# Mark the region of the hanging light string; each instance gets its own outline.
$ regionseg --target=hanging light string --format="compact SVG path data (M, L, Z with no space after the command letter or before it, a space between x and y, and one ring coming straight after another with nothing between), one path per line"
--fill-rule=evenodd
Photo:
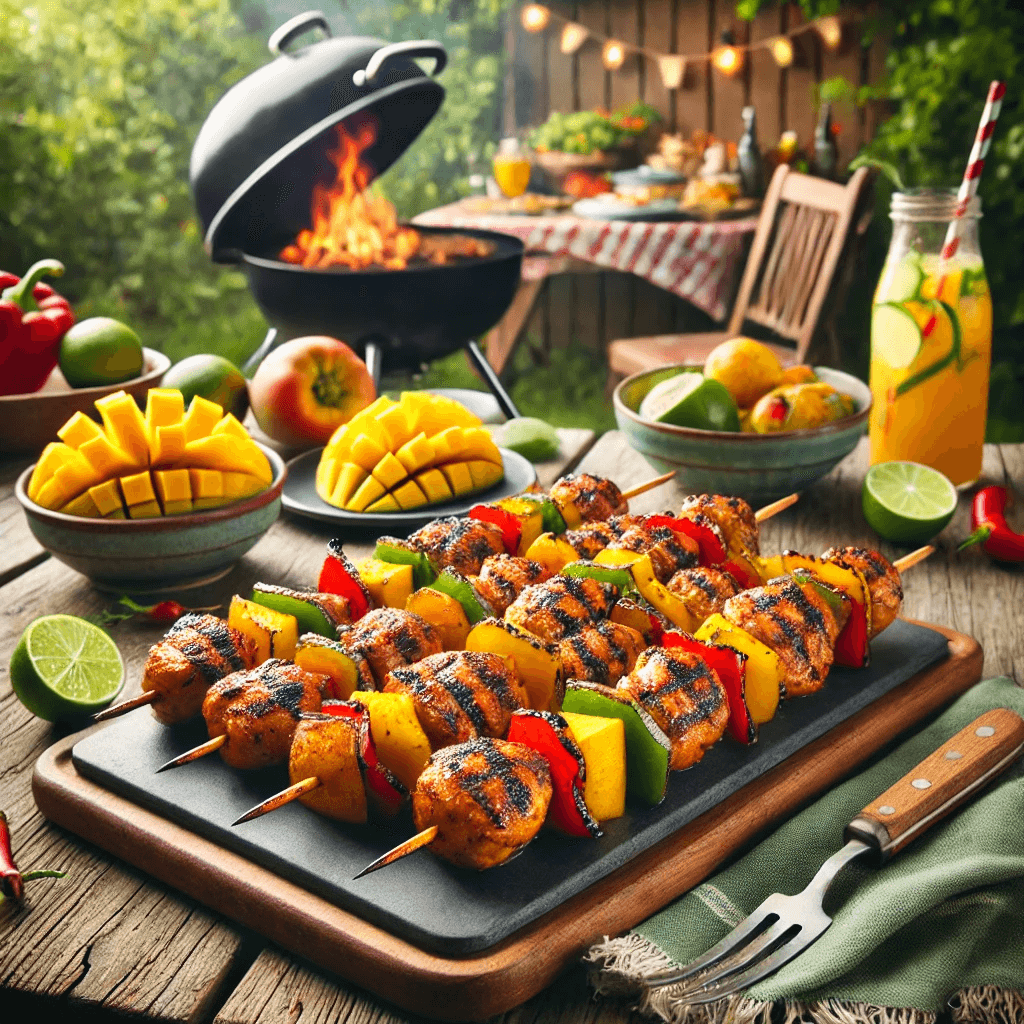
M535 33L543 31L554 21L562 24L560 47L562 54L574 54L589 38L602 45L602 61L609 70L619 70L631 52L640 54L657 63L666 89L678 89L682 84L687 64L708 61L722 73L731 76L742 70L746 53L762 49L768 50L779 66L784 68L790 66L794 59L793 38L813 30L826 48L833 51L840 47L843 33L843 21L835 15L824 16L780 34L740 45L734 41L730 32L723 33L723 42L709 53L669 54L603 35L538 3L529 3L521 9L521 24L526 31Z

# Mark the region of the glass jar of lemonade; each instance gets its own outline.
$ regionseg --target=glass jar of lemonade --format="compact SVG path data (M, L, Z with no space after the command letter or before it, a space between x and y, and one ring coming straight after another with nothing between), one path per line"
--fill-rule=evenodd
M871 464L898 459L923 463L940 470L957 486L974 482L980 476L986 420L992 337L992 304L978 241L978 220L981 215L981 198L973 197L959 226L959 245L954 257L945 261L940 254L956 205L956 189L921 189L894 193L891 200L892 240L874 298L871 328L870 384L873 402L869 425Z
M524 193L528 187L532 165L528 154L517 138L501 139L498 150L493 159L493 170L494 178L504 195L509 198L515 198Z

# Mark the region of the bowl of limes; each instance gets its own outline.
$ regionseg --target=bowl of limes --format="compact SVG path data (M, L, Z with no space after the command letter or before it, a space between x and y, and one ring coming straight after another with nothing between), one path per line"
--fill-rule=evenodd
M676 471L676 482L693 493L728 493L760 504L803 489L830 472L855 447L866 428L871 402L870 390L864 382L844 372L825 367L800 367L789 373L746 408L735 399L750 400L728 374L710 375L708 365L677 364L637 373L624 379L614 391L613 402L617 423L631 445L659 472Z

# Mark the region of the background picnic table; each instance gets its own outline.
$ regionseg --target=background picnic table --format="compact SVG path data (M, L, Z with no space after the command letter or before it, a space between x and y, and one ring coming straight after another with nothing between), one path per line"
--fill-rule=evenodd
M67 878L30 882L24 904L0 903L0 1003L5 1021L53 1010L78 1019L112 1024L124 1014L148 1022L239 1024L316 1021L363 1024L417 1019L288 954L46 820L36 809L30 789L35 758L67 732L33 717L13 696L6 671L10 654L30 620L57 611L89 617L114 601L45 553L32 539L12 490L23 463L0 463L0 805L11 821L17 862L22 869L53 868L68 871ZM905 614L974 635L985 648L985 675L1006 674L1024 680L1024 574L1017 568L995 566L979 549L956 555L956 543L968 533L968 502L963 498L954 520L938 540L939 552L907 575ZM826 478L804 494L796 506L762 526L762 548L768 553L790 548L817 553L834 544L879 545L860 515L860 487L867 464L866 440ZM226 579L186 596L189 604L227 603L234 592L246 593L257 579L293 587L312 586L332 528L284 515ZM537 467L544 486L572 466L612 478L624 488L649 478L653 472L616 431L595 440L589 431L562 430L560 458ZM569 1024L627 1021L629 1012L612 1002L593 1003L582 969L576 967L528 1003L500 1017L504 1023L555 1020ZM138 692L143 661L163 628L126 623L111 628L129 672L125 696ZM1024 446L987 446L983 480L1024 489ZM635 499L633 509L642 512L677 506L684 492L671 484ZM357 558L369 552L371 537L352 537L346 549ZM882 544L888 556L902 553Z

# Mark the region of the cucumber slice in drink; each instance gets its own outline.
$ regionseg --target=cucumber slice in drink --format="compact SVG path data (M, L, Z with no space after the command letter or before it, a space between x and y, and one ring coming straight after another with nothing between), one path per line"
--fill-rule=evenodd
M706 378L700 372L684 372L656 385L641 402L639 412L640 418L682 427L720 431L739 431L739 421L736 403L729 391L719 381Z
M889 270L883 272L884 290L881 294L890 302L902 302L918 298L926 275L918 257L914 255L908 255Z
M905 369L914 362L922 345L922 335L917 323L906 309L894 302L886 302L875 305L872 312L871 341L873 351L895 369Z

